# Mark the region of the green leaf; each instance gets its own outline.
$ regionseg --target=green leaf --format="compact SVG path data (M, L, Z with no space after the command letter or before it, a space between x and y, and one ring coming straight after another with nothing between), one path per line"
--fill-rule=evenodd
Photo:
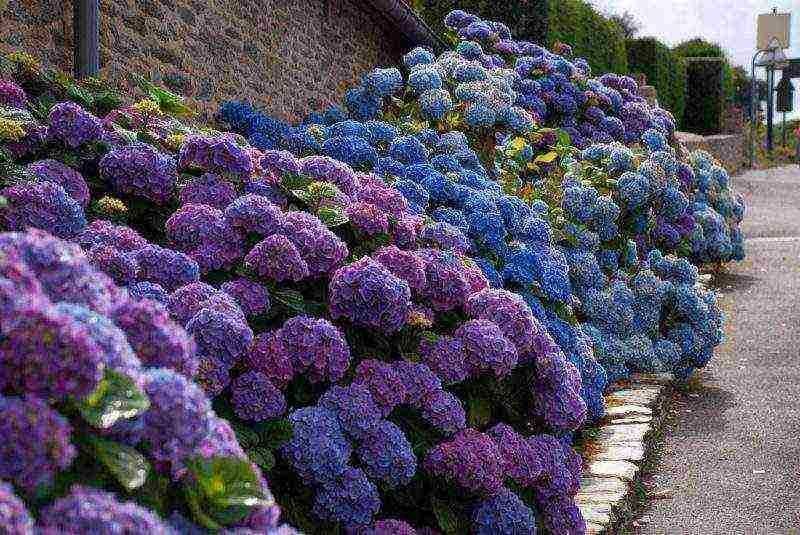
M313 201L313 197L308 191L300 189L291 189L291 194L298 199L310 205Z
M458 533L459 525L457 515L448 507L446 503L440 500L434 499L432 501L433 510L438 522L440 528L446 535Z
M269 420L255 424L252 429L258 434L260 439L259 444L273 450L278 448L293 437L293 428L290 422L285 419L279 419L277 420Z
M484 399L478 398L471 398L468 403L468 413L467 415L469 427L476 428L480 428L491 422L492 410L491 404Z
M141 487L147 479L150 468L149 464L143 455L132 447L99 437L93 436L89 438L101 463L107 467L121 485L128 491L132 491Z
M107 369L104 377L93 392L77 402L78 409L85 420L94 427L105 429L109 428L122 418L133 418L145 412L150 406L149 400L145 394L139 390L130 377L117 371Z
M239 522L255 507L273 505L274 499L261 486L258 476L248 460L230 457L216 457L209 459L197 457L186 461L186 465L189 473L185 480L185 489L189 505L196 522L209 529L218 529Z
M249 458L264 471L268 472L275 466L276 462L275 456L268 448L262 447L247 449L246 452Z
M94 102L93 96L88 92L78 86L74 84L70 84L67 89L67 93L70 98L83 106L88 108L92 106Z
M341 209L329 207L322 207L317 211L317 215L326 226L330 228L345 224L349 222L349 218Z
M190 117L195 115L194 111L184 104L184 98L165 89L156 86L139 75L133 74L134 78L138 86L154 100L159 105L159 109L164 113L176 117Z
M555 151L550 151L550 152L540 155L535 158L534 163L550 163L556 160L559 154Z
M571 138L569 134L561 129L557 129L557 140L558 144L567 146L571 145Z
M231 426L234 431L241 446L246 449L255 447L260 443L260 438L257 432L242 424L231 422Z

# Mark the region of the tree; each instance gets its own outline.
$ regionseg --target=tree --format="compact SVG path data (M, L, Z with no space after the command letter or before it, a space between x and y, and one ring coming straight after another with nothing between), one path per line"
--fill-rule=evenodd
M609 19L619 27L626 39L630 39L634 38L641 28L640 24L636 19L633 14L626 10L621 14L615 14L610 16Z

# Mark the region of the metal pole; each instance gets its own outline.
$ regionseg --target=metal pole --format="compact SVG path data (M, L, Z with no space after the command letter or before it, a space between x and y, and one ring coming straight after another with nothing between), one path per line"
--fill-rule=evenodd
M768 98L767 105L767 125L766 148L768 155L771 156L773 149L773 122L774 118L773 97L773 90L774 71L771 66L767 66L767 81L768 85L767 98Z
M99 72L99 0L73 0L73 23L75 48L74 53L74 73L76 78L83 78L89 76L96 76Z
M786 112L783 112L782 117L782 131L783 143L783 147L786 148L787 143L786 122Z
M755 64L757 57L764 51L758 50L752 58L751 71L750 109L751 132L750 139L750 168L755 168L756 152L756 136L757 132L756 123L757 118L755 109L756 91Z

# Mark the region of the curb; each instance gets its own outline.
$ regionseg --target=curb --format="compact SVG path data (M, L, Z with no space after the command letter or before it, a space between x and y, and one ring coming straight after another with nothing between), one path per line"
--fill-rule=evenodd
M581 485L575 500L586 522L588 535L612 533L630 517L637 501L634 490L640 481L642 464L648 458L653 446L652 434L663 427L673 386L673 376L669 374L633 374L630 380L605 395L606 415L593 430L594 437L586 442L583 454L584 462Z

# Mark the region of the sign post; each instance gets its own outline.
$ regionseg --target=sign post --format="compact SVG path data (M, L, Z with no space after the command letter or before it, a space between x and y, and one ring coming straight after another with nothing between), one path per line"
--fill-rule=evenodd
M789 48L790 44L791 14L787 13L778 13L775 7L771 13L759 15L757 21L757 51L752 59L751 74L750 114L751 118L750 155L750 167L755 167L755 139L757 130L756 125L755 100L756 83L755 78L755 66L762 66L767 68L768 85L767 98L767 152L772 152L773 95L774 73L775 69L786 67L786 60L783 50ZM764 57L757 64L757 60L763 53Z

